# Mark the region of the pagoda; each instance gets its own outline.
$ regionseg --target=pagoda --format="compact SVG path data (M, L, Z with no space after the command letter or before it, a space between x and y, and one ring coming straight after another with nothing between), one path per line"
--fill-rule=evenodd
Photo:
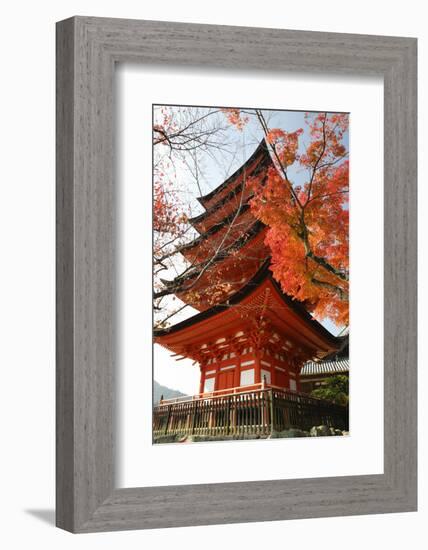
M300 390L299 374L304 363L310 360L317 361L338 350L338 340L310 315L303 305L283 292L273 277L270 267L270 252L265 242L267 227L253 216L250 204L253 192L249 180L255 176L263 183L269 169L275 169L266 143L263 139L254 152L236 172L208 194L197 199L204 208L203 213L189 220L198 235L194 240L178 249L190 265L184 274L171 281L162 281L180 300L198 310L197 314L172 326L154 331L154 341L167 349L178 359L189 358L200 365L199 396L218 395L267 387L296 391Z

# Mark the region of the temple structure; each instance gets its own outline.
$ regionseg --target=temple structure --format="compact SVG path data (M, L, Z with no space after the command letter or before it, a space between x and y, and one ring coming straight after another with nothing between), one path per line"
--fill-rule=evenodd
M264 180L269 169L275 169L264 139L248 160L230 177L210 193L198 199L206 211L189 221L199 236L179 250L190 266L185 273L174 280L164 282L178 298L198 310L196 315L173 326L155 331L155 342L169 350L177 359L189 358L199 364L201 374L199 396L217 395L268 387L300 391L300 370L306 361L317 361L337 350L340 343L324 327L312 318L303 305L284 293L270 271L269 248L264 244L266 227L252 215L251 209L252 187L249 183L254 176Z
M307 361L300 372L301 387L301 391L309 394L314 390L325 386L329 378L339 375L349 377L349 333L347 329L344 334L342 334L336 338L340 344L340 348L332 354L326 357L321 361Z

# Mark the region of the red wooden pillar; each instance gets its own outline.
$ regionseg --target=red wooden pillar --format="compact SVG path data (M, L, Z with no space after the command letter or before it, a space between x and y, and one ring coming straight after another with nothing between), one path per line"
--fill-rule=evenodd
M255 356L255 384L257 384L261 383L261 360L260 356L261 354L259 349L255 348L254 358Z
M284 365L286 373L286 388L290 389L290 378L291 380L290 374L290 370L292 370L292 363L289 359L286 363L286 365Z
M262 380L261 366L260 361L260 354L258 350L257 350L255 355L254 372L254 382L259 385Z
M233 387L238 387L240 386L240 382L241 362L241 357L240 352L237 348L236 350L234 350L236 354L236 365L234 373L234 382Z
M303 365L301 364L296 363L295 371L296 389L296 390L300 392L301 390L300 375L300 371Z
M219 377L221 365L221 362L219 362L216 366L215 380L214 387L214 391L218 390L219 388Z
M271 375L271 385L276 385L276 372L275 363L272 361L270 361L271 365L270 367ZM282 364L281 365L282 367Z
M293 370L295 376L292 378L295 380L296 386L296 391L301 391L300 378L300 371L303 364L300 360L296 358L293 362L292 367L292 372Z
M200 367L201 371L200 384L199 388L199 392L201 395L204 391L205 379L205 372L206 370L205 365L201 364Z

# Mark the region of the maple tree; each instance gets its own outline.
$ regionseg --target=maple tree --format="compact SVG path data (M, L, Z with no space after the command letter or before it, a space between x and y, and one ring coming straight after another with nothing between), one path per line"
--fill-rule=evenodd
M225 139L223 133L227 126L221 117L216 117L220 109L203 109L174 106L155 106L153 114L153 134L152 138L153 152L153 245L154 306L155 313L163 313L159 322L164 322L185 307L185 305L164 309L162 299L172 293L165 290L161 277L163 273L185 268L177 252L181 246L192 239L192 231L187 221L191 214L188 197L190 187L195 187L194 195L200 195L199 175L201 162L199 157L225 145ZM182 174L185 167L190 176L184 180ZM180 176L176 173L180 170Z
M178 159L186 160L186 156L199 148L204 149L214 143L213 138L217 128L206 124L206 120L217 111L210 111L201 114L198 110L183 108L174 109L167 106L159 106L154 112L153 137L153 145L155 152L154 158L153 189L153 219L154 231L160 236L165 233L168 238L180 236L184 230L183 223L186 219L183 213L185 206L179 197L180 193L174 171L174 165ZM158 152L161 148L164 152ZM155 257L157 252L155 247Z
M267 226L266 243L271 251L271 269L275 278L287 294L300 301L319 319L330 318L338 325L346 325L349 321L349 171L348 152L344 143L344 138L348 128L348 115L329 113L305 114L310 140L304 151L300 150L300 139L304 132L302 127L290 133L280 128L269 128L262 111L258 110L244 113L237 109L224 110L227 120L241 131L248 121L248 113L256 116L271 150L275 166L271 167L264 178L253 177L248 183L252 188L254 194L250 204L255 216ZM290 174L290 167L297 168L306 175L304 183L296 184Z

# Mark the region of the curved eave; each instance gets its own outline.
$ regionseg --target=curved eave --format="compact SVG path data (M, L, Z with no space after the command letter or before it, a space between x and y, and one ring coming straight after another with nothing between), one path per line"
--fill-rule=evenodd
M242 248L259 234L262 229L266 227L261 221L256 221L250 229L246 233L246 234L235 241L234 245L227 250L227 254L220 254L210 263L215 264L221 262L230 257L231 254ZM195 269L183 277L178 277L172 281L161 279L161 282L168 288L174 287L176 292L184 291L187 289L182 289L182 285L186 282L197 276L204 267L203 264L200 269Z
M257 285L264 280L268 273L269 265L270 261L266 261L264 265L260 269L251 280L228 300L228 304L218 304L213 307L193 316L165 329L155 329L153 333L155 337L176 333L195 324L210 318L217 314L230 308L231 305L237 304L249 295Z
M273 278L270 268L270 260L269 258L251 280L237 292L225 303L219 304L165 329L158 329L153 331L155 340L161 337L176 334L191 327L208 320L228 310L231 311L231 306L239 304L253 293L266 278L270 280L281 300L296 314L304 321L310 325L311 329L315 332L329 345L333 348L338 348L341 342L319 323L315 320L302 304L283 293L279 285Z
M201 222L205 220L215 212L219 209L225 205L241 192L243 187L243 183L242 182L234 188L222 198L215 203L205 211L200 214L199 215L189 219L188 221L197 231L196 225ZM252 177L260 171L264 169L268 168L269 164L274 165L270 156L264 161L261 161L257 166L247 177ZM249 197L246 198L245 204L247 202Z
M240 176L247 166L256 160L257 156L262 152L270 156L266 143L264 137L252 154L242 166L238 169L222 183L217 187L210 192L203 196L197 198L201 205L205 206L205 204L213 198L220 192L233 182L236 178Z
M243 214L249 210L250 206L248 202L228 215L219 222L213 225L209 230L204 233L200 234L196 239L177 248L177 252L181 252L190 250L200 244L208 238L215 234L219 231L227 224L231 222L236 218L237 222Z

